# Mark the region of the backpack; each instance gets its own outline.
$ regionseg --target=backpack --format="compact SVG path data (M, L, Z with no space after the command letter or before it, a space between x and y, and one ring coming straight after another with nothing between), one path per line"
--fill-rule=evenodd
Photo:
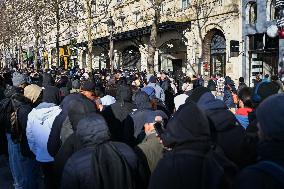
M223 151L219 146L215 145L214 144L204 157L203 167L202 184L202 189L217 189L224 188L228 189L232 188L233 182L234 184L234 179L237 174L238 170L237 166L230 160L226 157Z
M233 183L234 179L238 172L238 169L236 165L226 157L223 151L220 147L216 145L212 145L208 152L204 154L203 153L191 150L186 150L186 152L180 152L178 153L183 153L201 158L203 159L202 176L202 182L201 189L220 189L224 188L228 189L232 188Z
M19 109L16 105L14 100L13 99L13 95L11 98L7 98L1 101L0 106L0 122L3 127L5 127L5 131L9 126L11 129L11 137L14 143L18 143L21 141L22 135L22 130L18 122L18 109Z
M10 115L11 132L11 137L14 143L20 143L22 139L22 130L19 124L18 119L18 114L19 106L18 108L15 104L15 102L12 98L11 100L12 106L12 111Z
M248 168L263 172L269 175L274 179L280 183L280 184L284 189L284 179L283 181L284 175L284 168L276 163L272 161L261 161L255 165L254 165Z

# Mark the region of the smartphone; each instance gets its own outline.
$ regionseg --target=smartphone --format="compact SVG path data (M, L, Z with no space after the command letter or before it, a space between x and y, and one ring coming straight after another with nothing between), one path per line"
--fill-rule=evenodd
M154 127L156 131L158 136L162 136L160 135L164 133L164 128L162 123L160 122L156 122L154 125Z

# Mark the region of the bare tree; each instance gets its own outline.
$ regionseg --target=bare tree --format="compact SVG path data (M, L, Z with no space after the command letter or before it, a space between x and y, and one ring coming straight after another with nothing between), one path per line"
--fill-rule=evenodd
M201 53L200 62L202 62L206 61L205 59L205 55L204 51L208 50L208 45L204 39L203 40L203 35L204 31L206 28L210 23L215 23L213 24L218 25L223 22L231 19L239 15L237 14L232 14L234 13L238 13L238 8L236 3L232 3L231 2L230 7L226 7L226 11L221 13L217 11L216 7L221 6L225 11L225 7L223 6L223 2L219 0L193 0L189 6L188 11L187 10L185 16L190 22L191 20L192 29L195 37L194 38L194 43L200 46L202 51ZM198 63L198 72L200 75L201 71L201 65L202 64ZM212 19L214 19L214 22L212 22Z
M86 17L81 20L85 23L87 34L88 60L87 65L87 69L90 73L92 71L93 55L93 46L94 32L93 30L95 26L106 24L106 20L105 20L108 15L109 8L111 3L111 1L107 0L84 0L83 2L82 0L83 6L81 3L81 10L80 10L85 16Z
M152 7L154 10L153 20L151 30L149 45L148 50L148 59L147 61L148 73L153 74L154 72L154 64L155 54L157 47L157 39L158 29L158 25L160 21L160 7L163 0L151 0L152 6Z

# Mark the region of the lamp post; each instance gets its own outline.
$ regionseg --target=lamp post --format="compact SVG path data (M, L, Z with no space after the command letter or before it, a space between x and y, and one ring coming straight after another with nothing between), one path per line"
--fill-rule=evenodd
M115 24L113 19L111 18L113 17L110 17L107 22L108 27L108 31L110 35L109 38L109 42L110 42L109 46L110 46L109 52L109 56L110 62L111 73L113 73L114 67L114 42L113 38L114 28Z

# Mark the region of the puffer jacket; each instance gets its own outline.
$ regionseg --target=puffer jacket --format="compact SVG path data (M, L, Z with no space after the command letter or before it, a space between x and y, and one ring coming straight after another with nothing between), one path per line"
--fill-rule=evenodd
M53 157L50 156L47 150L47 143L51 129L53 123L57 115L61 112L61 108L60 107L55 105L55 104L44 102L40 104L29 113L28 118L26 133L28 141L29 146L31 150L36 156L36 160L40 162L47 162L54 161Z

